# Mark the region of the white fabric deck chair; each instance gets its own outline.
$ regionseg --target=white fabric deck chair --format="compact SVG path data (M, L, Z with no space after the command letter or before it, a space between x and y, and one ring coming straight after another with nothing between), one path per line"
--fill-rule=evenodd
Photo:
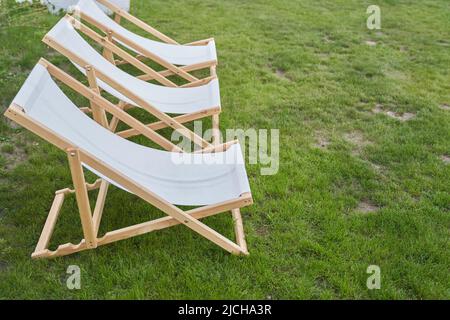
M219 84L216 78L207 84L190 88L173 88L152 84L131 75L112 64L91 46L76 30L74 26L79 26L79 22L70 16L65 16L44 37L43 42L58 51L72 61L79 70L87 75L92 87L98 86L120 100L119 107L124 108L131 106L139 106L158 118L159 122L147 125L152 129L158 130L166 127L170 127L188 138L203 149L213 147L210 143L185 127L183 123L211 116L213 117L213 141L217 144L219 137L219 114L221 110ZM141 133L134 130L117 133L123 137L127 138ZM88 32L86 27L80 26L81 30ZM175 114L180 116L172 117L167 114ZM117 125L117 121L113 120L113 126Z
M114 110L114 105L42 58L32 71L11 105L4 115L67 153L73 181L74 189L64 189L56 192L55 198L35 251L32 258L56 257L70 254L179 224L183 224L233 254L248 254L244 236L239 208L252 204L252 198L239 144L230 145L227 151L210 154L183 154L191 163L178 164L173 161L174 157L181 154L147 148L119 137L87 116L72 103L54 81L53 77L104 108ZM98 232L108 188L110 183L143 199L168 215L167 217L109 232L98 238ZM48 245L65 197L71 194L75 194L78 206L84 237L80 243L75 245L70 243L59 246L55 251L48 250ZM198 219L228 211L232 211L237 239L236 244L202 223ZM100 189L93 214L89 204L88 190ZM100 177L94 184L86 184L83 167ZM188 211L182 210L175 205L201 206ZM115 113L127 122L126 113ZM223 163L216 162L224 157L229 160Z
M185 45L181 45L174 40L163 34L132 15L106 0L80 0L75 9L75 13L84 20L95 26L102 31L112 39L125 47L134 51L138 58L148 58L168 69L161 73L165 76L176 74L186 80L192 82L199 80L188 72L206 68L211 68L211 76L215 71L217 64L217 57L214 39L209 39L198 41ZM134 33L123 27L119 24L121 17L125 19L159 39L165 42L165 43L152 40ZM115 13L115 19L113 20L99 8L95 2L102 4Z

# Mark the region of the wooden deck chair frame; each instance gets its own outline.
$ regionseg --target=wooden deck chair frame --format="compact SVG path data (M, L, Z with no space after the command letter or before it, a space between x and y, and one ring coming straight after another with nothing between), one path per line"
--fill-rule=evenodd
M143 73L146 78L152 78L149 80L154 80L165 86L172 87L192 87L204 85L217 78L215 67L212 67L211 76L182 85L177 85L159 72L155 70L130 54L126 51L118 46L111 38L111 35L102 36L82 22L67 14L65 18L78 30L101 46L103 49L103 56L113 64L117 65L113 55L116 55L128 64L133 66Z
M94 69L88 62L75 53L58 44L53 38L46 34L42 41L69 59L85 69L89 79L93 82L97 77L122 94L126 96L142 108L160 120L159 122L146 125L153 130L158 130L169 127L177 131L195 144L203 149L209 150L219 143L220 138L219 121L220 106L188 114L181 115L176 117L171 117L165 113L160 111L155 107L110 77L104 72L98 69ZM213 130L213 145L181 124L202 118L212 116ZM138 130L127 130L117 134L126 138L141 134ZM66 16L69 22L76 26L79 22L71 16ZM90 35L89 29L85 26L79 27ZM119 102L120 106L125 109L127 107L123 102ZM117 119L113 118L114 125L117 125Z
M116 45L111 41L110 37L106 36L103 37L84 24L70 16L66 15L66 19L77 27L79 31L94 41L106 50L117 55L145 74L153 76L160 84L171 87L179 87L174 83L163 76L162 76L156 71L131 55ZM220 108L216 107L215 108L207 109L200 112L196 112L179 116L174 118L181 123L189 122L211 116L212 120L212 132L213 144L218 144L220 139L219 118L221 110ZM211 67L212 76L202 79L198 81L179 86L181 87L190 87L204 85L217 78L215 67ZM134 130L126 130L116 133L125 138L129 138L139 134ZM148 125L159 130L164 127L159 124L150 124ZM127 109L132 106L122 102L119 104L122 108ZM114 64L114 59L109 55L103 55ZM119 124L116 117L113 122L115 127Z
M85 151L74 146L62 137L37 122L26 114L21 106L13 104L5 111L5 116L67 153L74 189L68 188L56 191L54 199L46 221L35 250L32 254L32 258L49 258L63 256L104 245L180 224L184 224L189 228L232 254L248 255L240 210L240 208L253 204L251 193L245 193L235 199L186 211L180 209L124 175ZM109 182L101 179L92 184L86 184L82 163L87 165L103 175L115 181L128 190L168 215L167 217L162 218L108 232L103 237L97 237L108 190ZM68 243L61 245L54 251L47 249L65 198L71 194L75 194L84 237L79 244ZM110 110L116 110L117 108L98 94L92 94L92 91L43 59L41 59L40 64L47 68L50 74L84 96L90 99L93 105L100 106ZM236 244L198 220L227 211L231 211L235 227ZM99 188L98 195L93 213L90 206L88 192ZM122 119L126 120L126 115L121 114Z
M99 29L111 39L115 38L127 46L140 53L135 56L136 59L142 60L147 58L166 68L166 70L160 71L160 75L165 77L175 75L177 75L190 82L198 83L200 80L188 72L210 68L210 76L214 76L216 68L218 64L217 60L213 60L185 66L177 66L152 53L137 43L116 33L98 21L81 12L76 12L81 18ZM179 44L179 43L144 22L126 11L106 0L95 0L99 3L106 7L114 13L114 18L115 22L120 24L122 18L130 22L146 32L149 33L165 43L174 44ZM185 44L186 45L207 45L214 38L210 38ZM145 74L139 77L146 81L154 79L153 75ZM114 62L117 64L127 64L130 62L123 59ZM106 50L105 54L113 57L112 53Z

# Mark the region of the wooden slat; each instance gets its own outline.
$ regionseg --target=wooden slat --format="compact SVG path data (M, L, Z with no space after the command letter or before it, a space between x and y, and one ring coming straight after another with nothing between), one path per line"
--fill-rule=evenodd
M189 214L194 215L199 214L204 215L208 215L211 213L218 213L228 211L234 208L240 208L248 206L254 203L253 201L251 193L243 193L239 198L227 201L217 204L206 206L187 211Z
M217 61L213 60L209 61L180 67L183 70L187 72L209 68L213 65L217 64ZM161 75L166 77L169 76L174 75L173 71L169 70L164 70L159 72ZM153 77L146 75L141 75L136 77L138 78L145 81L149 81L154 79Z
M116 63L116 66L124 65L128 64L128 62L122 59L121 60L117 59L115 65ZM138 54L134 56L134 58L140 61L145 61L143 60L147 59L145 56Z
M92 113L92 111L90 107L83 107L79 109L83 112L83 113L88 114Z
M216 79L216 76L209 76L207 77L193 82L187 83L179 87L185 88L194 87L205 85L212 81L212 80Z
M40 251L36 251L32 254L32 258L34 259L43 258L52 258L59 257L72 254L78 252L88 249L89 249L86 244L85 240L84 239L77 245L75 245L71 243L64 244L59 246L55 251L51 251L47 249L45 250Z
M184 123L203 118L219 112L220 112L220 108L214 108L206 110L188 114L181 115L174 118L180 123ZM140 132L134 129L128 129L115 133L124 138L129 138L141 134ZM169 127L164 122L160 121L156 122L146 125L151 129L156 131Z
M189 46L195 46L206 45L210 42L214 40L214 38L209 38L207 39L199 40L192 42L184 44L184 45Z
M167 228L180 224L180 222L170 216L147 222L106 233L105 236L99 239L98 244L102 245L136 236L145 234L150 232ZM246 198L242 198L233 200L224 203L191 210L185 213L196 219L201 219L218 214L225 211L224 208L233 208L246 205Z
M213 145L213 146L196 151L193 153L206 153L223 152L229 149L230 146L236 144L240 142L237 140L232 140L234 141L229 141L222 144Z
M100 186L102 179L98 179L93 183L86 183L86 187L88 191L90 191L98 189ZM56 194L63 193L66 195L72 194L75 193L75 190L68 188L64 188L66 189L59 190L54 193Z

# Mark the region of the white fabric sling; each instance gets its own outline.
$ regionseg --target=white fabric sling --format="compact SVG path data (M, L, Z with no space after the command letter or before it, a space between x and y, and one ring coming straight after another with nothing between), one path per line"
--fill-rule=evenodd
M150 52L175 65L188 65L211 61L217 60L216 48L214 40L212 40L206 45L195 46L171 44L164 43L152 40L136 34L123 27L117 23L101 10L93 0L80 0L77 5L77 8L85 15L97 21L115 33L120 35L140 45ZM138 54L140 53L121 43L123 45L134 51Z
M111 63L98 52L76 31L74 27L66 18L62 18L47 34L53 41L86 61L94 68L100 70L119 83L161 111L166 113L179 114L186 114L201 111L207 109L220 107L220 92L218 79L215 79L205 85L191 88L178 88L166 87L149 83L139 79L123 71ZM123 95L106 83L98 79L98 85L107 92L124 102L134 105L137 105L133 101ZM84 66L80 66L74 63L74 64L81 72L85 73Z
M249 185L244 163L239 144L232 145L226 152L210 154L183 154L184 159L190 160L189 163L177 163L173 160L181 159L175 153L157 150L139 145L118 136L99 125L77 108L62 91L51 77L46 68L37 63L13 102L24 108L25 113L39 123L57 134L76 146L148 189L172 204L197 206L213 204L237 198L242 194L250 191ZM85 166L100 177L125 190L117 183Z

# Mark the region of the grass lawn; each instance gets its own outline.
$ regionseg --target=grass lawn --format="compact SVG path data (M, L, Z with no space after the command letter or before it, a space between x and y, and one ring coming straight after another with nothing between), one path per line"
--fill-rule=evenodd
M379 0L383 29L370 31L366 26L366 9L373 1L351 0L232 0L152 1L132 0L132 13L183 43L214 36L218 47L222 105L221 128L280 129L280 170L275 176L260 176L261 165L247 166L255 204L242 210L250 255L244 258L232 256L184 227L179 226L66 257L50 260L31 260L30 256L38 239L55 191L71 185L66 154L2 117L0 121L0 298L108 298L189 299L244 298L267 299L412 299L450 299L450 1ZM60 17L48 14L38 6L18 5L12 0L2 0L0 6L0 112L4 111L39 58L43 56L66 70L73 71L67 60L46 47L40 40ZM100 233L163 215L136 197L115 189L110 189ZM65 202L51 245L72 241L78 244L81 230L74 197ZM225 213L205 220L206 224L233 238L231 214ZM82 289L71 291L65 285L68 265L79 265L82 272ZM366 284L368 265L378 265L381 269L381 290L368 290Z

